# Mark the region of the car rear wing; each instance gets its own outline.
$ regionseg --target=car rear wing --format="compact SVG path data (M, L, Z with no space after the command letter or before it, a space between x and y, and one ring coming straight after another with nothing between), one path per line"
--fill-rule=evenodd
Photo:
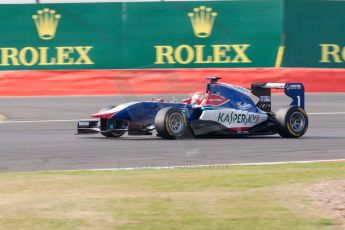
M271 112L271 89L284 89L284 91L285 95L286 95L292 99L292 101L290 105L294 105L300 107L304 109L305 106L304 101L305 101L304 86L302 83L253 83L251 87L251 90L253 94L259 98L259 103L258 101L257 106L261 109L266 112Z

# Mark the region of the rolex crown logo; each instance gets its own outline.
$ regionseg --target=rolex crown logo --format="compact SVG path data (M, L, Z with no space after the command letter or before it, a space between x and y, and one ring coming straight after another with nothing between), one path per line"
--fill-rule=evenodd
M55 10L51 10L47 8L42 9L44 10L38 10L36 14L32 16L33 19L35 23L39 37L44 40L50 40L54 38L56 33L57 26L60 18L61 18L61 15L57 14Z
M200 38L205 38L210 36L211 35L214 22L215 18L218 14L216 12L212 12L212 8L208 8L204 6L201 6L192 10L194 11L187 14L190 18L193 29L195 36L199 37Z

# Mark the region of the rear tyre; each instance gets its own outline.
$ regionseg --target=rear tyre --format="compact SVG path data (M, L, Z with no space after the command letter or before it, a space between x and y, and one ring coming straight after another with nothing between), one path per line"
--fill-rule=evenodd
M281 109L277 111L275 116L276 120L276 128L279 135L285 138L296 138L300 137L304 135L308 128L308 117L306 113L301 107L295 106L290 106Z
M172 107L168 107L166 108L160 109L155 118L155 127L157 132L160 137L167 139L172 139L188 137L192 136L190 131L188 125L185 115L182 113L180 109Z

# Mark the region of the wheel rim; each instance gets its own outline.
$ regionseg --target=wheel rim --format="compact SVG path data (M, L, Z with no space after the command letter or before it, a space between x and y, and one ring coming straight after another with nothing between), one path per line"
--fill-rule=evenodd
M291 115L290 120L290 126L293 131L297 133L301 132L305 127L305 122L306 124L305 118L302 113L298 112L295 112Z
M114 136L122 136L124 133L124 131L113 131L112 134Z
M183 120L183 118L181 114L179 113L172 113L169 117L168 124L171 131L175 134L181 133L184 127Z

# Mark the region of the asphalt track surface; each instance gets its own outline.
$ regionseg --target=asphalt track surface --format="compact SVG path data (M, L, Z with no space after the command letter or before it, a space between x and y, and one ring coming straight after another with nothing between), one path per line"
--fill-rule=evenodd
M0 171L35 171L89 169L166 166L176 165L227 164L268 162L341 159L345 159L345 94L335 93L333 94L306 94L306 109L309 114L310 124L307 134L299 139L282 139L278 135L272 136L237 138L207 139L165 140L152 136L125 136L118 139L110 138L105 138L100 135L75 135L76 129L76 124L75 120L88 118L89 114L96 112L102 107L111 104L118 104L129 101L151 100L160 96L138 96L56 97L0 97L0 114L6 116L6 120L0 122ZM274 108L285 104L289 101L282 95L274 95L273 100ZM180 100L182 96L161 96L171 100Z

